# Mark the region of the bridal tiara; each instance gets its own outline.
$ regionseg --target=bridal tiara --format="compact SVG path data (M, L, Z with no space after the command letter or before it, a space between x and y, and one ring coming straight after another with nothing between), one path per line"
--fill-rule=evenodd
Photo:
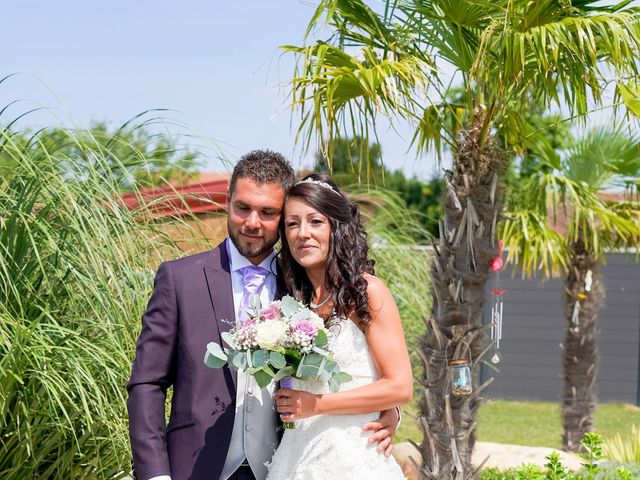
M296 183L295 185L305 184L312 184L317 185L326 189L328 189L335 193L339 195L342 195L338 191L333 188L329 183L319 180L316 180L310 177Z

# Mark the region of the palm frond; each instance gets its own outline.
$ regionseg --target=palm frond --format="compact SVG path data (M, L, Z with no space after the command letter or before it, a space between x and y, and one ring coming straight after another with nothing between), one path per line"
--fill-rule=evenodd
M537 97L561 105L566 102L572 114L582 115L588 112L590 99L601 104L603 91L611 70L616 78L637 77L640 52L640 24L635 12L624 11L588 16L565 16L557 21L536 26L523 31L512 29L497 29L490 35L485 35L472 72L484 83L493 82L498 77L504 85L504 89L496 89L496 95L505 95L510 98L518 98L530 92ZM558 91L563 92L563 97L558 97Z
M566 243L562 235L550 226L546 214L532 210L506 211L504 222L501 225L501 237L505 243L505 248L508 252L506 261L517 265L524 277L533 275L540 271L548 278L558 276L563 268L567 268L569 255Z
M337 131L349 131L355 135L366 136L377 115L415 117L416 102L415 98L427 90L431 79L428 72L432 71L429 65L414 56L393 60L381 58L372 47L363 47L360 59L349 55L340 49L325 43L319 42L309 47L285 47L286 50L302 54L305 59L301 70L292 81L292 93L293 107L300 107L301 121L298 134L305 136L305 144L308 148L312 136L317 133L320 145L328 145Z

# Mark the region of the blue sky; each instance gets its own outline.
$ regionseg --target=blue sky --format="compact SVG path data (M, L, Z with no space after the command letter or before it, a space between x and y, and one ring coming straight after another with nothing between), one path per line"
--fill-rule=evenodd
M3 5L3 27L0 31L0 41L4 46L0 74L21 73L0 85L0 107L20 99L0 121L37 106L51 107L49 111L28 115L22 125L36 127L59 122L87 126L92 121L106 121L115 127L148 108L166 108L176 111L164 115L185 125L200 138L187 141L205 150L209 158L206 170L222 170L223 164L215 159L218 150L210 148L213 138L221 151L232 160L254 148L272 148L286 154L296 165L309 164L312 154L303 155L294 145L290 113L285 100L285 89L277 87L289 78L293 70L293 58L282 55L278 48L282 44L302 44L305 28L314 10L313 2L294 0L260 1L211 1L185 0L181 2L114 0L108 2L64 1L53 2L23 0ZM415 160L413 153L406 154L408 142L391 132L382 132L383 151L388 165L425 177L434 169L432 162Z
M59 123L87 126L93 121L105 121L116 127L142 111L157 108L172 109L165 115L169 120L188 125L186 129L172 128L173 133L190 132L196 136L182 141L203 150L207 157L206 170L221 171L226 165L216 158L222 154L232 161L253 148L270 148L286 154L297 167L311 164L313 152L304 155L293 143L297 118L292 118L285 99L286 86L280 88L293 73L293 57L282 54L278 47L284 44L302 44L305 29L317 2L309 0L261 0L245 1L185 0L178 2L139 0L99 2L64 0L54 2L23 0L3 4L3 27L0 31L0 41L3 46L0 76L20 72L0 85L0 107L19 99L0 119L4 122L31 108L42 106L50 109L27 116L21 124L32 128ZM385 164L426 179L439 170L434 161L416 157L408 148L410 130L403 128L404 139L392 131L379 131Z

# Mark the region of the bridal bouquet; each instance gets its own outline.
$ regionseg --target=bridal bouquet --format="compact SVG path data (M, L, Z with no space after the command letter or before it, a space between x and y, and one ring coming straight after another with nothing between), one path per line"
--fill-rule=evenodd
M328 349L328 335L322 319L307 307L290 296L286 296L261 309L258 296L252 296L250 302L251 306L247 320L236 325L229 331L220 334L227 347L212 342L207 345L204 362L209 368L220 368L228 363L230 367L243 371L253 376L260 387L264 388L272 381L282 381L288 377L294 377L304 380L326 382L332 392L338 391L341 384L351 381L351 376L341 371L339 366Z

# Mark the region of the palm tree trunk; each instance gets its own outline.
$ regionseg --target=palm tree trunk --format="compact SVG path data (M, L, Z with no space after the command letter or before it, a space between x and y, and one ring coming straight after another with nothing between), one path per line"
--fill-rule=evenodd
M423 442L420 448L423 459L421 478L430 480L461 479L475 478L476 473L471 464L471 455L475 443L476 411L480 403L480 393L487 384L478 387L479 360L490 346L482 320L486 284L489 278L491 259L497 255L496 224L501 206L502 190L497 181L506 164L505 156L494 138L489 138L481 146L480 137L482 116L477 114L473 127L460 135L452 171L444 173L448 191L444 200L445 210L444 223L441 228L439 245L435 246L435 256L432 268L432 289L434 310L429 331L420 341L419 351L424 362L424 375L421 380L424 394L420 401L420 424L423 431ZM455 396L451 390L449 360L467 357L473 361L473 393L465 396Z
M598 355L596 339L596 332L597 315L604 297L596 262L593 255L586 249L583 241L580 239L572 245L573 251L572 261L565 283L565 295L567 323L564 346L563 363L564 384L563 407L563 423L564 429L563 446L566 451L577 451L581 449L580 441L584 434L593 430L594 420L593 416L597 402L596 391L596 380Z

